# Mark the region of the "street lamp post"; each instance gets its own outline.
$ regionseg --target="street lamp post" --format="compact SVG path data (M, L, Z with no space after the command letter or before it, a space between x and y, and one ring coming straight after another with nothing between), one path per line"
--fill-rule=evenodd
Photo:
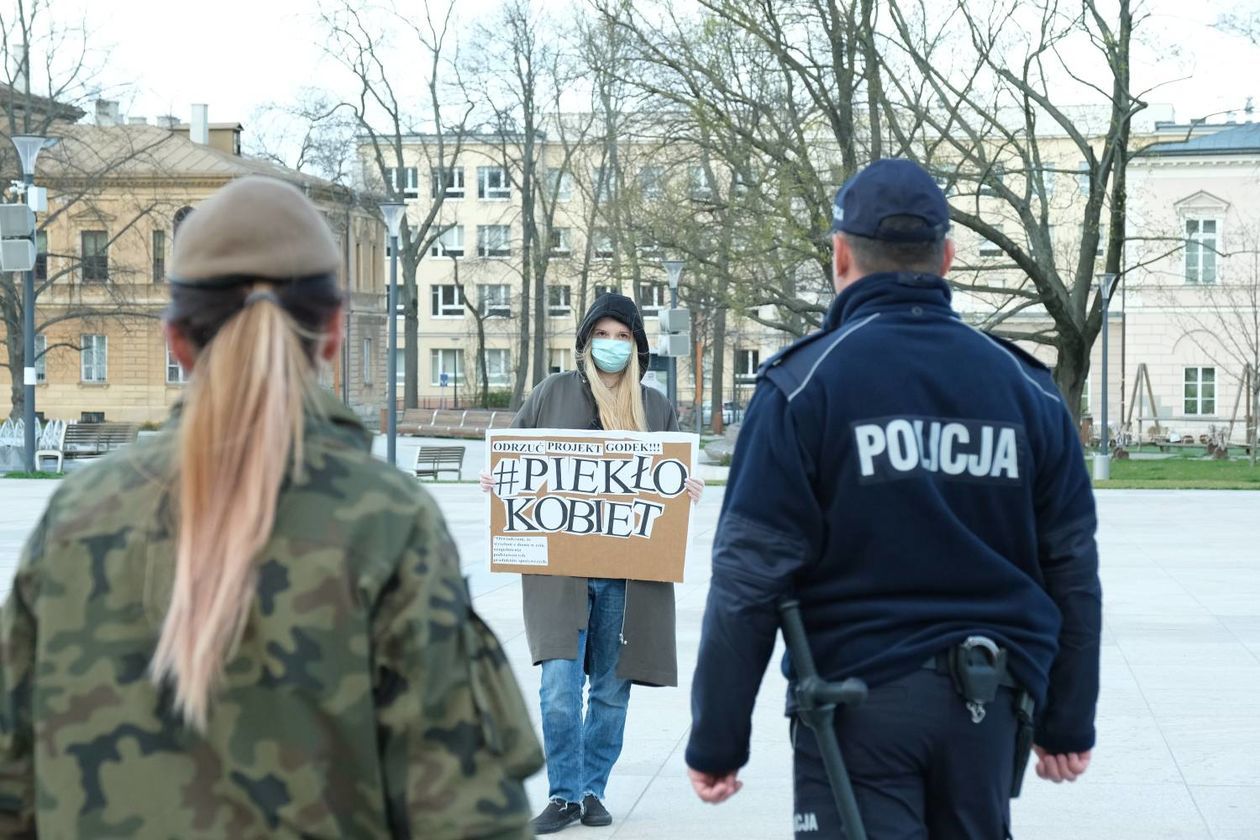
M390 464L396 465L397 422L397 285L398 235L405 208L404 203L386 202L379 205L387 227L390 245L390 284L388 292L388 339L389 353L387 363L387 459Z
M1108 413L1108 356L1109 306L1119 275L1112 273L1098 274L1102 308L1101 416L1101 442L1100 451L1094 458L1094 480L1108 480L1110 476L1110 459Z
M35 337L35 312L34 273L32 269L25 272L23 286L24 417L25 468L28 473L36 470L35 455L36 449L35 426L35 392L36 378L34 341ZM15 135L10 138L19 156L27 197L33 184L36 163L39 153L43 148L55 144L57 140L35 135Z
M666 271L671 298L670 303L670 309L678 309L678 288L684 265L683 260L665 260L662 264ZM671 354L669 358L669 364L667 390L667 397L670 404L677 410L677 359Z

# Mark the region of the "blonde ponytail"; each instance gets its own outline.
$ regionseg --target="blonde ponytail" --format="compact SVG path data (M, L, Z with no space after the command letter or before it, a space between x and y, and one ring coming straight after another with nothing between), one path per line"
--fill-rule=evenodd
M591 343L583 351L583 364L592 394L595 400L601 423L605 430L649 431L642 394L641 371L637 352L632 349L629 361L616 385L611 388L604 383L592 357Z
M238 643L253 603L257 555L271 537L280 488L291 465L294 480L301 480L304 408L316 385L311 359L303 345L303 332L266 285L257 285L241 310L226 320L198 355L177 437L177 474L172 485L177 509L175 571L172 595L152 664L152 680L173 685L175 709L189 726L205 730L212 696L221 683L225 662Z

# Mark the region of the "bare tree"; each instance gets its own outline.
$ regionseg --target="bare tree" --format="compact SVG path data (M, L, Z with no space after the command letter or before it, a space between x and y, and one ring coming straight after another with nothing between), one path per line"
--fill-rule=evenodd
M1253 45L1260 46L1260 10L1250 3L1244 4L1240 3L1232 10L1222 15L1215 24L1218 29L1238 35L1250 41Z
M982 326L1006 337L1052 346L1056 352L1055 380L1073 408L1077 408L1088 371L1090 349L1102 325L1095 278L1100 269L1119 275L1124 247L1126 204L1125 174L1131 151L1131 120L1146 105L1130 87L1130 45L1138 19L1128 0L1105 12L1092 0L1070 8L1053 1L969 3L958 1L934 14L921 3L889 0L889 36L883 41L887 83L884 112L892 153L917 158L950 188L953 220L990 243L1002 261L962 276L959 289L998 301ZM1085 185L1083 200L1071 203L1071 220L1079 225L1080 237L1062 236L1063 206L1056 207L1055 184L1070 175ZM1070 50L1092 48L1097 82L1080 73L1081 55ZM1088 96L1103 103L1093 110L1071 107Z
M514 189L519 193L521 299L518 341L518 360L512 390L512 407L521 404L527 383L537 385L547 374L548 280L556 255L568 256L558 239L558 211L563 177L572 174L573 163L590 130L593 115L565 116L561 98L580 80L581 72L575 60L575 45L563 35L559 23L545 13L541 4L525 0L507 0L496 12L493 25L480 27L479 42L484 46L472 68L490 113L485 138L492 146Z
M431 178L432 190L418 221L405 214L399 236L399 260L402 270L401 303L404 313L405 358L404 407L417 408L419 385L419 298L416 281L418 265L450 225L443 223L441 212L447 197L461 188L453 179L464 144L468 119L473 109L460 78L455 50L454 3L424 5L418 20L387 5L366 7L350 0L323 5L320 15L328 36L325 51L351 76L357 88L356 96L340 105L354 115L370 187L378 188L393 201L403 201L411 188L415 199L421 198L422 184ZM415 155L419 155L414 187L404 181ZM406 38L400 45L394 35Z
M873 76L865 69L862 33L864 5L768 0L700 0L701 18L679 17L667 8L601 4L602 13L630 34L637 58L630 81L652 98L665 118L675 157L707 181L707 198L696 219L716 235L718 229L729 232L721 284L724 303L767 326L800 336L820 323L831 294L829 229L831 197L836 187L864 161L881 153L859 117ZM703 264L713 257L688 253Z

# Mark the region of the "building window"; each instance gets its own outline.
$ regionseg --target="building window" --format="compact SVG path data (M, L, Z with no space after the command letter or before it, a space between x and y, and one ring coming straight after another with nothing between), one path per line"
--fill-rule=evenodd
M568 201L572 199L573 193L573 180L570 172L554 169L546 169L544 175L544 180L548 194L558 201Z
M610 285L598 284L594 286L595 297L597 298L605 294L620 294L620 287L616 285Z
M108 353L108 341L104 334L81 335L81 381L92 383L102 383L107 381Z
M193 211L190 206L183 206L173 215L172 234L172 238L177 237L179 228L182 224Z
M640 288L640 296L643 314L655 314L667 307L668 284L664 283L641 283Z
M502 167L490 167L478 167L477 171L478 181L478 198L488 200L507 200L511 198L511 189L506 169Z
M1077 165L1077 190L1083 194L1088 194L1091 188L1092 176L1089 163L1086 161L1079 161Z
M664 258L664 251L659 241L651 238L640 243L637 248L640 259L647 261L658 261Z
M549 352L548 372L553 374L563 372L571 369L570 358L570 350L566 348L551 348Z
M571 314L570 287L566 285L547 285L547 292L549 312L550 317L559 317Z
M1047 201L1052 201L1055 191L1057 171L1051 167L1044 167L1039 170L1041 178L1041 183L1044 190L1044 194Z
M616 195L615 171L607 167L599 166L592 170L592 185L595 190L596 202L608 202Z
M48 275L48 244L47 233L44 231L39 231L35 233L36 254L34 268L34 280L39 281L46 280Z
M419 199L418 171L416 167L404 167L401 171L396 168L388 167L385 171L385 184L392 189L393 194L401 194L404 199Z
M705 166L695 165L690 167L689 178L689 194L693 200L704 201L712 200L714 196L713 186Z
M1080 404L1080 414L1085 415L1091 413L1092 403L1091 382L1087 377L1083 384L1082 388Z
M399 347L395 352L395 373L396 385L399 387L405 387L406 372L405 349Z
M46 382L46 365L47 339L45 335L41 334L34 335L34 349L35 357L31 366L35 368L36 380L37 384Z
M487 384L491 386L507 386L510 382L510 349L487 349L485 362L486 366L486 376Z
M374 375L375 359L374 342L371 337L365 337L362 342L362 381L364 386L371 386L374 382Z
M1185 369L1184 389L1183 393L1184 401L1184 414L1189 415L1215 415L1215 369L1211 367L1193 367Z
M154 284L164 282L165 274L166 235L164 230L153 230L152 235L152 275Z
M175 358L168 344L166 348L166 384L183 384L187 382L187 377L183 368Z
M462 225L453 225L441 233L434 241L430 249L430 255L436 257L448 257L455 258L464 256L464 229Z
M511 227L507 225L478 225L477 230L477 255L484 258L489 257L511 257Z
M508 284L480 284L478 288L479 310L483 317L498 317L507 318L511 316L511 306L510 302L511 288Z
M433 285L431 291L431 315L435 318L458 318L463 316L464 308L462 301L460 300L459 287L452 284L445 284L441 285Z
M465 197L465 176L463 167L453 167L445 170L445 179L441 168L433 167L431 171L431 198L438 198L441 186L445 182L445 198L456 199L461 199Z
M550 248L552 256L568 256L571 252L571 229L562 227L553 227L550 232Z
M1003 182L1005 173L1003 164L995 163L990 168L979 175L980 183L978 189L978 194L982 196L997 196L999 188Z
M612 236L608 229L598 228L593 231L592 238L592 244L593 254L596 258L605 259L611 258L614 254L614 245Z
M1217 268L1218 222L1213 219L1191 218L1185 221L1186 244L1185 249L1185 278L1187 283L1196 284L1212 284L1216 282Z
M431 385L441 386L444 373L448 384L463 383L464 370L462 349L450 348L430 350L431 364Z
M982 238L978 248L978 253L980 257L988 258L999 257L1003 253L1001 247L992 241L986 238ZM998 233L1002 233L1002 225L996 225L995 228Z
M662 169L657 166L646 166L639 171L638 178L639 185L642 196L647 199L660 199L664 192L664 178Z
M82 251L82 279L86 282L104 282L108 280L108 239L106 231L83 231L81 235Z
M735 374L736 382L745 383L754 381L760 362L760 351L756 349L736 349L735 354Z

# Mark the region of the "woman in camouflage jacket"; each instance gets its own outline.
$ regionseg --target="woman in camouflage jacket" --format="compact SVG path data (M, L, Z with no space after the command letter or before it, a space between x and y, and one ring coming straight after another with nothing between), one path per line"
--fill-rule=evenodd
M0 835L66 837L332 837L521 838L530 836L522 779L540 767L541 755L520 695L497 641L472 611L455 550L437 507L412 479L369 456L369 437L350 412L316 385L316 364L336 357L342 324L338 247L316 208L295 188L267 178L247 178L221 190L188 217L175 241L166 332L174 356L193 374L187 398L165 431L73 476L57 492L27 545L0 621Z

